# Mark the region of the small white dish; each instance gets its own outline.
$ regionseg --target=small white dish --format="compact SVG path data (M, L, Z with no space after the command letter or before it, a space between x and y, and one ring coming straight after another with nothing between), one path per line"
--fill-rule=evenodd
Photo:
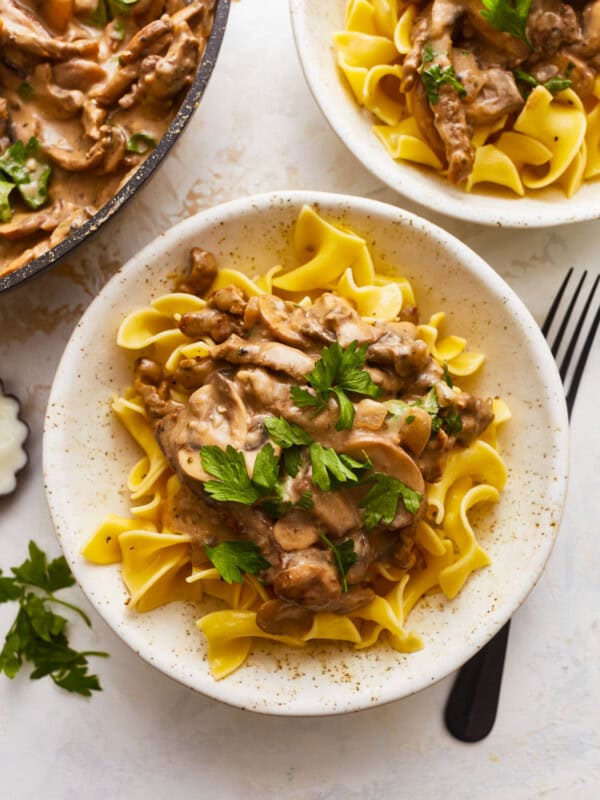
M173 679L216 699L257 712L287 715L335 714L361 709L404 697L436 682L460 666L497 632L524 600L542 572L557 533L566 489L568 424L562 386L553 359L534 319L505 282L469 248L436 226L398 208L362 198L312 192L282 192L251 197L213 208L183 222L151 243L118 272L89 307L76 328L59 365L49 401L44 436L44 470L49 506L65 554L81 587L102 617L134 651ZM470 348L484 351L488 360L476 381L478 394L503 396L514 415L501 434L502 451L509 470L509 481L499 504L478 515L477 531L492 560L491 566L476 573L452 603L436 595L417 605L406 626L422 635L425 649L406 656L384 646L359 652L346 645L320 645L301 652L270 643L257 644L244 667L219 683L211 677L203 638L193 623L202 614L191 604L175 603L144 615L128 609L119 566L99 567L86 562L79 551L108 511L128 515L126 476L137 455L136 447L111 415L110 398L131 383L131 363L114 342L120 322L132 309L142 307L172 286L172 271L179 269L192 245L213 251L220 267L232 267L251 273L263 271L278 263L291 263L293 227L302 206L308 202L333 223L347 224L366 238L376 261L406 276L414 285L423 320L435 311L446 310L448 329L468 338Z
M561 190L552 188L520 198L505 190L494 191L493 187L477 187L469 194L432 170L404 161L394 161L372 131L373 118L366 110L359 107L336 64L332 44L333 33L344 29L347 0L290 0L292 24L298 53L308 85L323 114L337 135L360 162L381 181L406 198L433 211L464 220L487 225L521 228L539 228L600 218L600 181L586 182L573 197L567 198Z

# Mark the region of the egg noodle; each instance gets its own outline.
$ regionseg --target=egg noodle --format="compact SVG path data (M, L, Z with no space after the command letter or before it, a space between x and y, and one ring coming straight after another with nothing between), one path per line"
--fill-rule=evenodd
M357 649L367 648L384 638L398 652L412 652L423 647L419 635L406 629L406 619L419 599L432 592L442 592L449 600L456 596L472 572L490 563L488 555L477 540L468 516L473 506L497 502L508 475L497 449L497 428L511 416L502 400L494 400L494 422L468 447L451 450L440 482L426 485L427 512L417 528L416 547L422 558L408 572L386 562L374 562L368 576L377 594L369 604L346 615L316 612L311 629L301 638L268 634L256 624L256 609L274 594L253 575L244 574L243 584L227 584L212 565L200 568L192 563L192 536L177 533L165 526L170 505L181 484L155 439L142 399L131 388L112 401L112 410L144 453L128 474L127 485L131 500L130 516L107 515L83 549L83 556L98 565L122 563L122 576L130 595L129 607L143 613L175 600L199 602L205 594L223 601L223 609L204 614L196 623L206 638L209 662L215 679L223 678L244 664L255 638L265 638L302 648L313 639L349 642ZM312 294L326 289L352 301L363 317L394 321L404 304L415 305L413 290L407 279L377 274L365 240L349 230L334 227L306 206L296 222L294 245L299 266L288 271L276 267L254 280L233 269L221 269L212 289L233 284L250 296L284 291L306 306ZM206 356L211 340L192 342L176 327L181 314L204 307L204 301L189 293L170 293L153 300L150 307L132 312L120 325L117 345L137 354L148 352L172 376L179 359ZM465 339L453 335L439 338L445 315L439 312L417 330L436 360L447 365L450 374L457 378L473 374L483 363L483 354L467 351ZM174 391L173 399L188 400Z
M579 190L583 181L597 177L600 172L600 76L595 82L591 107L585 106L576 92L568 88L554 95L541 84L531 91L524 106L512 124L507 115L492 123L475 125L471 139L474 156L473 169L463 188L469 193L476 184L493 184L504 187L523 197L527 190L536 190L552 185L562 190L569 197ZM346 29L333 37L337 63L345 76L359 105L367 109L377 120L372 129L394 160L403 160L426 166L444 174L444 165L422 135L413 113L411 93L403 93L401 87L403 58L412 50L411 33L419 6L400 0L349 0L346 15Z

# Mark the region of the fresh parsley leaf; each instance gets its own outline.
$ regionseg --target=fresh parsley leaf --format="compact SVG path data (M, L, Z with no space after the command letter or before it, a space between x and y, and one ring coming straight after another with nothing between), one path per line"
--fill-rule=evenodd
M465 88L457 77L452 66L442 68L438 63L422 70L421 75L428 101L432 105L438 104L440 99L439 94L441 86L446 83L452 86L456 91L460 98L465 97L467 93Z
M312 492L306 490L295 504L296 507L303 510L308 510L313 508L314 504Z
M313 442L310 447L309 452L312 470L312 482L323 491L330 491L340 484L349 483L357 483L358 479L355 469L352 465L357 464L362 468L366 466L346 456L340 456L331 448L323 447L319 442Z
M138 4L139 0L99 0L94 11L90 14L86 20L86 24L99 28L104 28L108 22L120 15L128 14L134 6Z
M338 569L343 593L348 591L347 573L352 566L357 560L357 556L354 550L354 540L350 539L346 540L339 545L334 545L328 537L322 532L319 536L322 540L332 552Z
M528 16L533 0L496 0L482 0L485 9L481 11L481 15L490 25L498 30L509 34L523 41L530 49L534 49L527 37L526 30Z
M444 413L442 425L444 429L449 436L456 436L461 431L463 426L461 417L457 409L452 406Z
M251 505L259 499L260 493L249 478L243 454L228 444L226 451L215 445L205 445L200 450L202 467L210 475L220 480L216 481L208 481L204 483L204 489L213 499L223 502L228 501L237 502L247 505Z
M395 517L401 499L407 511L412 514L416 514L423 499L423 495L409 487L401 481L391 476L380 473L375 473L368 479L374 481L359 506L365 509L364 518L364 524L367 529L371 529L380 523L389 524Z
M128 141L126 147L127 152L132 152L138 154L145 154L155 147L157 143L155 138L144 132L137 132L132 135Z
M541 85L553 94L560 92L568 88L572 85L572 81L566 77L557 76L541 84L534 76L519 68L514 68L513 73L516 80L526 88L521 90L524 97L528 96L533 88Z
M48 564L45 553L38 548L34 541L29 541L29 558L18 567L12 568L12 572L19 583L38 587L49 593L75 585L75 581L72 575L64 557L56 558Z
M414 415L410 415L406 417L406 422L409 426L410 425L415 421L415 417Z
M422 63L430 63L435 59L436 54L432 45L430 44L426 44L423 49L422 58Z
M255 461L252 482L259 490L263 490L267 492L271 492L277 483L279 474L279 459L275 454L271 444L267 442L259 452Z
M302 461L302 448L299 446L293 446L283 450L283 463L285 472L294 479L297 475Z
M11 220L12 216L12 210L9 198L10 194L15 187L14 183L6 181L0 179L0 222L7 222Z
M340 414L336 424L336 430L351 429L355 414L355 408L345 392L360 394L377 398L381 396L381 389L373 381L364 367L368 345L358 346L358 341L353 341L345 350L336 342L323 349L321 357L316 363L314 369L305 376L315 394L299 387L291 387L291 398L298 407L315 407L315 415L322 412L326 407L331 393L335 396L340 409Z
M0 655L0 672L13 679L19 671L24 661L32 662L34 668L30 676L33 680L48 676L59 686L65 690L87 696L101 688L97 676L88 674L87 656L107 657L106 653L89 651L79 652L70 647L66 635L67 619L53 612L51 604L57 603L76 612L90 625L89 617L80 609L54 596L52 592L74 585L74 580L64 558L60 557L48 562L46 556L33 542L29 542L29 558L19 566L12 568L13 577L0 577L0 602L18 602L19 608L15 619L6 636ZM26 587L42 590L44 594L28 591Z
M314 407L314 414L315 416L326 408L328 398L326 395L324 398L305 389L294 385L290 390L291 397L295 405L300 408L307 407Z
M448 363L444 360L443 369L443 379L445 383L450 387L448 388L453 388L453 380L449 372Z
M223 579L228 583L243 583L242 572L254 575L271 566L269 562L263 557L257 545L248 541L225 541L213 547L205 545L206 554Z
M288 422L284 417L265 417L264 424L271 438L275 443L283 448L290 448L296 445L310 445L312 442L310 435L301 427L297 424Z
M33 99L35 92L33 88L30 84L26 82L22 82L17 88L17 94L23 101L27 102Z
M26 145L20 140L11 145L0 157L0 171L15 184L23 200L28 207L35 210L41 207L48 199L48 183L51 173L51 167L40 158L39 151L39 141L32 136Z

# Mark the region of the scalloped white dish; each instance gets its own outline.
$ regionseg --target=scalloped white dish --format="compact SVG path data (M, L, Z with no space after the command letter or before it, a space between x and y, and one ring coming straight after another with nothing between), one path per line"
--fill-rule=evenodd
M217 207L186 220L150 244L118 272L89 307L74 332L57 371L48 406L44 440L44 470L49 506L64 552L82 589L107 623L137 654L172 678L211 697L252 711L286 715L341 714L398 699L431 685L459 667L497 632L533 589L550 553L560 521L567 483L568 423L562 387L552 356L533 318L505 282L469 248L436 226L395 207L360 198L312 192L282 192L247 198ZM122 318L172 286L172 272L183 264L190 247L199 245L215 254L218 265L255 273L291 259L293 227L301 208L306 202L335 224L343 223L367 238L373 257L407 277L413 283L423 319L438 309L447 312L449 328L467 337L470 347L484 352L488 360L476 380L477 394L503 396L514 416L501 435L502 452L509 470L509 481L499 504L478 515L478 536L493 560L491 566L473 575L455 601L435 594L416 606L406 626L423 636L424 650L402 655L385 646L358 652L348 645L318 644L301 651L263 642L254 647L246 665L219 683L211 677L203 638L193 623L201 614L193 604L176 603L142 615L128 609L119 566L99 567L86 562L79 551L108 511L127 515L126 476L136 457L136 448L111 415L110 398L131 383L130 363L116 347L115 336Z
M600 181L586 182L573 197L567 198L561 190L550 188L520 198L505 190L479 186L469 193L452 185L447 179L433 171L406 161L394 161L372 131L373 118L366 110L359 107L336 64L332 44L333 33L344 29L347 0L289 0L294 35L301 64L310 89L325 118L345 145L364 166L385 184L408 199L435 212L479 224L520 228L537 228L578 222L600 218Z

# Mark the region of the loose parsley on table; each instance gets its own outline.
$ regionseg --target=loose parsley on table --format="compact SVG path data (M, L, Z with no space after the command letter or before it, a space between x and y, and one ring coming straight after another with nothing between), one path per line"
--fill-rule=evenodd
M467 93L465 88L457 77L452 66L442 68L438 63L422 70L421 75L428 101L432 105L438 104L440 100L439 92L442 85L446 83L450 85L456 90L459 97L461 98L465 97Z
M317 362L313 370L305 376L314 393L297 386L291 388L291 398L298 407L314 407L316 416L326 408L331 394L338 402L340 414L335 427L338 431L352 428L355 414L355 409L346 392L349 392L377 398L381 396L381 389L373 381L364 367L368 345L359 346L357 341L353 341L345 350L336 342L323 349L321 358Z
M532 5L532 0L488 0L481 0L486 9L481 11L481 16L493 27L499 31L507 33L521 40L532 50L534 50L526 34L527 19Z
M272 565L262 556L258 546L252 542L246 541L225 541L213 547L206 545L205 550L206 554L223 579L229 584L234 583L243 584L243 573L255 575Z
M86 696L101 689L97 675L88 673L88 656L108 657L108 653L93 651L76 651L70 647L66 633L67 619L53 612L50 604L58 604L78 614L89 627L92 622L81 609L55 596L55 592L73 586L75 581L64 558L60 557L48 562L45 553L31 540L29 546L29 557L20 566L11 568L12 576L3 576L0 569L0 603L17 602L19 606L16 618L6 635L3 648L0 652L0 672L13 679L26 661L32 662L34 668L30 676L33 681L49 675L55 684L67 691Z

